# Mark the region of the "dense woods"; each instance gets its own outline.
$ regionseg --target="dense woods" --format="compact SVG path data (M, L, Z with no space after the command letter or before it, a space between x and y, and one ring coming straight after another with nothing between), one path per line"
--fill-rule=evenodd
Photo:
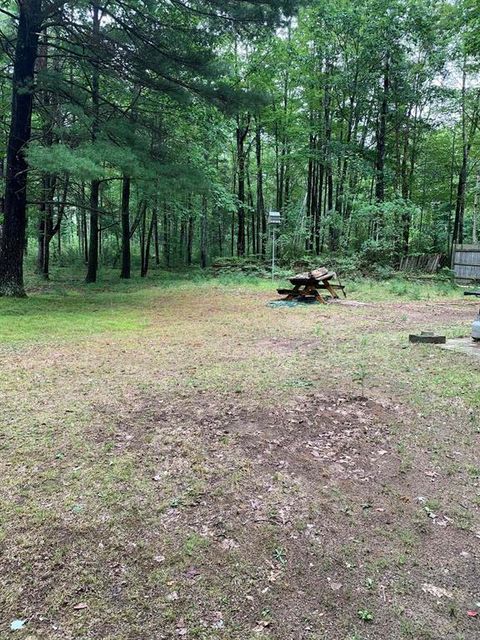
M96 1L22 0L0 3L2 45L0 166L4 184L0 232L0 295L24 295L23 263L35 259L37 273L48 279L52 262L85 268L86 282L95 282L102 264L117 268L125 279L135 270L145 277L152 266L174 267L198 264L205 267L220 256L266 256L270 250L266 216L270 209L281 211L280 251L285 260L331 252L354 261L359 257L373 264L394 267L404 254L436 252L449 256L454 242L477 242L480 201L479 131L480 125L480 9L476 0L311 0L298 4L284 0Z

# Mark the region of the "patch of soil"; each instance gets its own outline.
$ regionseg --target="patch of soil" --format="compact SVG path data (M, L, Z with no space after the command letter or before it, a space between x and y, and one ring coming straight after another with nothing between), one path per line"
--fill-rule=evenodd
M352 478L364 482L371 480L378 474L382 458L390 452L389 436L386 424L392 417L384 406L365 398L354 396L333 396L328 394L312 393L272 410L259 409L255 412L240 408L234 417L228 421L228 432L234 434L249 456L260 465L276 468L317 482L321 477L333 480Z
M76 489L75 501L67 515L60 512L48 527L48 533L23 550L6 552L1 560L10 599L0 600L10 617L29 611L29 625L40 638L69 640L84 637L100 640L172 639L177 637L228 640L267 638L274 640L342 640L356 636L366 640L475 638L478 622L465 615L478 599L478 576L474 561L478 540L470 531L454 525L439 506L434 514L427 500L432 484L450 500L457 499L447 473L431 470L416 447L409 468L398 451L398 430L412 429L413 417L398 405L325 389L292 397L272 407L257 396L180 392L175 396L137 394L118 410L116 425L103 426L116 403L96 405L97 418L84 438L95 445L97 469L108 476L108 485L99 485L98 501L91 495L97 475L88 476ZM60 475L59 494L70 491L75 475ZM371 612L374 618L370 625L361 621L358 612ZM84 602L89 609L73 609Z
M313 336L311 340L288 338L267 338L256 341L256 348L263 352L268 352L289 355L297 353L306 353L317 347L320 342Z
M464 561L475 552L471 535L427 513L419 497L430 480L417 465L404 471L396 448L395 429L406 425L396 406L352 395L323 392L299 396L274 409L236 399L200 394L179 400L155 415L155 400L148 402L148 410L157 424L157 439L152 443L160 474L176 477L178 491L188 491L194 478L203 477L204 483L193 499L167 512L165 525L173 540L163 548L167 557L190 532L207 542L195 561L194 568L200 578L182 581L185 600L177 613L184 622L187 603L208 619L208 611L222 610L221 601L205 592L218 590L228 596L229 606L222 614L230 639L261 633L276 639L343 638L352 633L357 611L371 609L375 615L375 635L360 631L366 639L401 638L406 628L419 639L450 638L471 628L465 613L476 598L475 568ZM424 584L452 591L451 601L435 600ZM164 440L166 432L183 438L168 444ZM452 617L452 607L459 613Z

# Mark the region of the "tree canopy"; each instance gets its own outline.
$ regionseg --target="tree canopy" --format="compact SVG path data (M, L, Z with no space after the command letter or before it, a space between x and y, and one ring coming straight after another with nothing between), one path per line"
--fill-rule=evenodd
M51 258L87 263L87 282L94 282L102 264L118 267L125 278L130 277L132 265L146 275L152 260L167 267L209 263L220 256L265 256L268 251L267 211L274 208L282 213L281 252L285 259L329 253L358 257L381 266L395 266L407 253L442 253L446 264L455 242L477 241L480 176L478 168L480 17L478 3L468 0L337 0L283 1L205 0L74 2L29 0L3 3L0 9L2 130L1 165L5 185L0 228L0 295L24 295L23 268L26 247L32 237L37 245L36 269L48 279Z

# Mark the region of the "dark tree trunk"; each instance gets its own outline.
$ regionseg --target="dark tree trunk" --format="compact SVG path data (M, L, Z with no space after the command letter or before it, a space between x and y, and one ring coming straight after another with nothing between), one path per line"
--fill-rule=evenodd
M200 260L201 268L204 269L208 266L208 204L207 197L204 195L202 205L201 221L200 236Z
M249 155L246 157L248 158L247 163L246 172L248 191L248 205L250 213L250 224L246 224L249 231L248 245L249 252L255 255L257 253L256 232L256 220L254 203L254 199L252 189L249 167Z
M0 251L1 249L1 245L3 230L3 217L5 210L5 203L4 199L5 187L4 180L5 182L5 169L4 160L3 156L0 160L0 221L1 219L0 226Z
M194 236L194 219L191 213L188 220L188 228L187 251L187 265L190 266L192 265L193 242Z
M387 126L388 108L390 77L390 66L389 55L387 52L384 71L382 100L380 110L377 134L376 169L376 173L375 194L377 202L382 203L385 201L385 171L386 149L386 140Z
M325 168L325 166L322 161L317 168L316 181L317 185L316 188L316 194L315 223L315 250L318 256L322 250L322 243L323 241L321 235L322 227L322 205L324 198ZM324 207L323 211L325 211Z
M40 217L38 227L38 242L37 265L37 273L47 280L49 279L50 242L53 236L53 200L55 192L56 181L51 175L45 174L42 181L43 185L43 201L40 207Z
M40 214L38 226L37 273L47 280L49 279L49 253L51 234L53 226L53 200L55 189L55 179L49 173L44 173L42 177L42 202L40 206ZM43 143L45 147L51 147L53 143L54 110L50 94L49 92L42 92L40 98L43 104L45 112L45 117L43 127ZM45 32L41 43L39 44L36 68L36 72L39 73L48 69L48 42L47 35Z
M39 34L41 30L41 0L25 0L18 3L20 7L13 74L12 111L7 153L7 171L5 193L5 210L0 249L0 295L21 297L25 295L23 275L23 259L25 246L26 224L26 196L28 167L25 151L31 137L31 125L34 83L34 72L38 49Z
M90 205L90 238L88 256L88 264L86 280L87 283L95 283L97 278L99 250L99 205L100 183L97 179L91 182ZM99 89L99 70L98 61L95 59L92 64L92 103L93 119L91 136L93 144L97 140L99 124L99 108L100 104ZM100 31L100 11L98 3L93 2L93 28L92 33L94 44L98 42Z
M146 277L148 274L150 259L150 252L153 234L155 218L155 214L152 214L152 216L149 227L148 233L145 244L143 253L143 257L141 273L142 278Z
M219 222L218 227L218 245L219 255L223 257L223 231L221 222Z
M85 209L82 209L82 230L84 243L83 241L83 257L86 265L88 262L88 255L89 251L88 240L88 228L87 217Z
M449 202L448 220L447 229L448 252L449 264L451 263L453 246L452 221L453 201L455 184L455 167L456 145L456 133L454 129L453 133L450 168L450 179Z
M264 189L264 183L262 159L262 149L261 126L257 124L256 131L256 158L257 180L256 206L257 222L257 244L260 248L259 253L264 257L266 253L266 221L265 212Z
M246 207L246 165L245 140L249 130L249 124L242 125L240 116L239 115L237 130L237 151L238 173L238 198L239 202L238 213L237 255L241 257L245 255L246 245L245 213Z
M307 178L306 212L308 233L306 234L305 247L307 252L312 250L314 238L314 227L315 225L312 213L313 190L314 180L315 160L313 156L314 140L314 135L310 132L309 141L309 154ZM312 115L310 119L312 122Z
M169 223L169 219L166 206L166 203L164 203L163 226L163 251L165 266L169 269L171 261L170 250L170 244Z
M155 261L155 265L158 267L160 264L160 245L159 241L158 222L158 212L157 205L155 205L154 218L154 239Z
M467 180L468 156L466 148L464 148L464 151L461 168L459 176L457 191L456 208L453 238L454 243L463 244L464 234L464 218Z
M121 216L122 238L122 256L121 279L130 279L131 275L131 257L130 234L130 206L131 180L129 176L124 175L123 180L122 195Z
M143 275L144 266L145 262L146 242L146 226L147 208L146 205L142 213L142 217L140 227L139 239L140 257L140 273L142 277Z
M186 222L182 218L180 226L180 236L179 245L180 261L183 266L186 261Z
M86 280L87 283L95 283L97 278L99 247L99 197L100 183L97 179L91 182L90 207L90 228L88 254L88 264Z

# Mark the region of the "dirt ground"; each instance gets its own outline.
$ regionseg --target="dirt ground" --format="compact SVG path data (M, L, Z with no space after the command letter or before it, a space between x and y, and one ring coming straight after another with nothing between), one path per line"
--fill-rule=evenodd
M480 638L479 517L480 362L463 354L407 344L410 331L443 330L452 338L466 335L475 307L461 300L363 303L279 309L268 308L269 293L216 287L207 297L192 289L155 294L143 312L145 322L141 330L64 340L35 341L1 346L2 428L0 434L0 637L34 640L155 640L179 638L213 640L473 640ZM22 621L20 630L10 632L11 622Z

